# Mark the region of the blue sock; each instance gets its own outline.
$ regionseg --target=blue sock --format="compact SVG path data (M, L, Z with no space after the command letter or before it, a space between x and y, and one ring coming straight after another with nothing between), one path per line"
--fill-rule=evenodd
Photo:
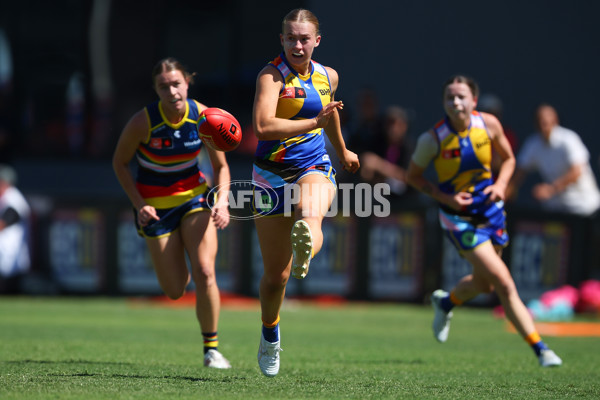
M537 356L540 356L541 351L543 350L547 350L548 348L546 344L542 341L540 339L540 341L532 345L531 346Z
M262 331L263 337L269 342L273 343L279 341L279 324L272 328L265 327L263 323Z
M450 299L450 295L448 293L448 295L440 300L440 305L443 310L448 313L449 312L450 312L455 305Z

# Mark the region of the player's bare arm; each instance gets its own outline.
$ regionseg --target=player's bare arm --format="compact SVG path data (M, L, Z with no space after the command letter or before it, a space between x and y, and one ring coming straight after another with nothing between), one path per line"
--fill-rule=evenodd
M495 182L484 190L484 194L489 194L489 201L505 200L506 196L507 188L515 169L516 161L510 144L504 133L502 126L498 119L494 116L486 113L482 113L483 118L489 131L493 147L500 157L502 161L502 163Z
M276 117L276 113L279 94L283 86L283 81L281 76L275 68L266 66L260 73L257 79L253 116L253 126L255 134L259 140L282 140L318 128L317 119L293 120L285 119Z

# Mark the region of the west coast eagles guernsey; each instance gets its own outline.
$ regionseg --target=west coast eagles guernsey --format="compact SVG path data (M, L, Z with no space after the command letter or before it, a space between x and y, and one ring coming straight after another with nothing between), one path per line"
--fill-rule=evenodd
M312 166L320 164L331 164L325 149L324 131L321 127L317 129L281 140L267 140L258 142L253 169L253 181L263 186L272 187L280 187L293 180L301 171ZM326 68L317 62L311 61L312 68L308 75L299 75L290 65L283 53L269 64L279 71L284 80L284 86L280 92L276 112L276 117L294 120L315 118L327 103L331 102L331 87Z
M149 129L147 140L139 146L136 152L136 158L139 165L136 180L137 189L148 204L158 209L172 208L182 204L205 191L206 187L205 177L199 169L197 157L202 147L202 142L198 135L197 127L200 116L200 105L195 100L187 99L185 115L178 124L171 124L164 115L160 101L155 102L144 108L148 119Z
M489 219L490 213L502 208L502 202L492 203L487 203L487 195L483 195L483 190L493 183L491 168L492 150L492 143L483 118L479 112L475 111L471 115L470 125L466 130L459 132L454 131L446 117L433 127L433 139L431 133L426 133L421 136L418 147L430 147L429 145L433 140L437 149L432 158L422 157L417 149L412 159L415 163L424 168L431 160L438 177L439 187L444 193L453 194L460 192L467 192L472 194L474 202L458 214L464 215L477 216ZM443 205L440 205L443 210L455 214L458 212Z

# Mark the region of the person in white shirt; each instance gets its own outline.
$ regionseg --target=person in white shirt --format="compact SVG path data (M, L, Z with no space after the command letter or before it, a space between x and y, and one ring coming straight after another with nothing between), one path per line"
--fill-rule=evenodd
M25 198L15 186L16 180L16 171L8 165L0 165L0 292L18 292L18 288L14 287L18 282L17 278L29 271L30 267L29 232L29 226L31 210Z
M564 212L584 216L589 216L595 213L600 207L600 192L590 164L590 155L588 150L577 133L559 125L558 113L552 105L542 104L536 110L536 121L538 132L532 135L526 140L517 157L517 169L512 181L508 196L514 199L518 187L521 185L527 172L537 170L543 181L533 186L532 193L533 198L540 202L541 206L548 211Z

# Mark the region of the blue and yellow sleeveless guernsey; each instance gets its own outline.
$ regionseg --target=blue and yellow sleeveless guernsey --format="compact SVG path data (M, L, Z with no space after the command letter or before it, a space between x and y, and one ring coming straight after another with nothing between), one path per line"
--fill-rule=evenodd
M321 127L308 132L281 140L267 140L258 142L253 169L253 181L261 186L276 188L295 181L299 174L308 168L318 165L322 168L327 168L330 173L334 173L328 156L325 149L324 131ZM285 83L280 93L276 111L276 117L294 120L315 118L327 103L331 102L331 87L326 68L317 62L311 61L312 66L310 74L300 75L291 66L283 53L269 63L281 73Z
M167 209L176 207L205 192L207 188L205 177L199 169L197 157L203 145L198 135L197 126L200 115L200 106L195 100L187 99L185 115L178 124L171 124L166 118L163 112L160 101L154 102L145 108L147 118L150 126L147 140L138 147L136 155L139 166L136 181L138 191L148 204L158 209Z
M442 192L450 194L465 192L472 193L473 203L458 212L440 203L440 223L459 250L470 250L490 238L494 244L506 245L508 240L505 230L505 216L502 200L494 203L487 201L489 197L482 192L485 188L493 184L493 179L491 170L492 150L492 143L483 118L479 112L475 111L471 114L470 126L465 130L460 132L454 131L447 118L436 124L433 130L439 145L439 152L432 162L438 176L439 187Z

